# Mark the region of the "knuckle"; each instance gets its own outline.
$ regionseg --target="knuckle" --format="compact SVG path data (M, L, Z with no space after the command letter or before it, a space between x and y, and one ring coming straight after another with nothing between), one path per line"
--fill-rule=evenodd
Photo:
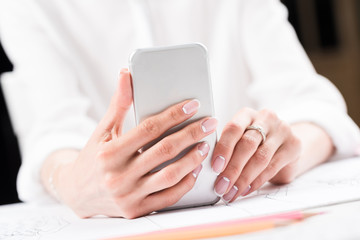
M99 150L96 154L95 158L99 161L102 162L107 160L108 156L108 152L105 150Z
M270 163L267 167L265 171L266 171L268 177L269 175L270 177L275 175L278 172L279 168L278 164L274 163ZM263 173L262 175L264 175Z
M242 132L244 129L237 123L233 121L231 121L227 123L224 128L226 130L224 131L235 132Z
M247 175L243 175L239 178L238 182L241 183L238 185L245 186L249 185L251 181L249 176Z
M170 186L171 186L175 185L178 181L178 177L175 171L170 171L165 169L164 168L162 172L161 170L161 177L163 182Z
M216 144L216 148L219 149L221 149L221 151L228 152L232 153L231 152L233 151L233 147L230 145L231 144L224 141L221 141L221 140Z
M108 191L112 193L116 191L119 184L118 183L122 180L119 180L119 177L115 174L111 172L109 172L104 175L104 177L103 182L105 187Z
M273 164L269 164L267 168L254 180L254 182L256 181L257 186L260 187L268 181L275 175L277 171L277 167Z
M106 161L110 159L114 153L114 149L115 147L113 143L104 143L106 144L101 144L98 148L95 157L98 161Z
M262 109L259 113L267 119L278 119L277 114L273 111L269 109Z
M190 152L188 157L189 157L190 160L192 165L195 166L196 166L202 161L205 156L203 158L201 155L197 153L197 150Z
M175 150L176 150L174 145L170 142L165 139L164 139L158 143L158 147L157 152L158 150L159 155L164 156L171 156L175 155Z
M260 148L259 148L254 157L256 161L257 164L265 165L266 164L269 162L271 156L270 149L265 145Z
M290 125L284 121L281 120L279 124L279 127L278 128L280 132L288 134L290 131Z
M265 184L269 179L265 176L259 176L258 181L258 185L257 186L258 188Z
M106 192L114 197L119 198L126 198L131 191L131 187L128 186L133 185L133 183L131 179L129 182L129 173L127 172L106 172L100 181L100 188L104 189ZM128 187L123 187L126 186Z
M264 184L260 183L262 182L262 179L259 177L255 179L251 184L251 190L254 191L260 187L260 186Z
M152 136L156 136L160 135L160 127L156 120L153 119L153 118L149 118L145 120L144 120L140 126L141 126L143 132L144 132L148 135Z
M232 165L234 164L229 164L226 170L227 174L227 176L230 176L230 178L233 177L238 178L236 177L240 176L242 169L238 166Z
M183 110L177 109L170 109L168 113L168 117L174 122L180 121L179 120L181 116L180 112L184 113L181 111Z
M107 162L108 158L108 154L107 151L102 151L102 150L98 152L97 151L95 158L98 164L100 170L104 172L105 172L107 168L108 170L108 160Z
M267 179L263 176L261 175L257 177L251 184L251 190L252 192L257 190L258 189L266 183L268 179Z
M190 191L193 187L195 183L195 181L193 177L188 177L190 178L185 179L184 183L186 192Z
M164 200L166 205L169 206L176 204L184 195L186 192L190 191L193 187L195 182L193 177L187 177L180 183L184 186L182 186L182 190L179 191L170 195Z
M99 169L105 172L113 167L113 158L115 150L115 147L114 149L111 143L111 145L109 144L110 145L100 147L100 149L96 152L95 156L95 160L97 163L99 167Z
M253 136L248 134L244 134L240 141L240 142L248 148L252 149L257 148L259 144L257 138Z
M171 206L177 203L181 197L182 196L178 196L178 194L174 194L170 195L166 198L164 200L164 204L167 206Z
M198 128L194 126L190 127L192 128L189 128L188 133L193 141L199 141L197 140L201 139L202 133L201 135L200 129L202 128Z

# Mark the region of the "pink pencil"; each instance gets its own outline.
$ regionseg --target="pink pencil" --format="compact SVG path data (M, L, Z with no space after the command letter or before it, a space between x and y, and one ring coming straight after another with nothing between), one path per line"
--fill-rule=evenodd
M300 211L293 211L289 212L276 214L250 218L233 220L226 221L214 223L196 225L194 226L185 227L163 230L157 231L136 235L118 238L113 239L165 239L171 236L173 239L176 235L180 239L187 239L188 234L192 240L192 236L202 237L201 236L207 237L211 237L214 233L218 236L223 236L235 234L239 234L263 229L270 228L278 226L285 226L297 221L300 221L309 217L324 213L304 213ZM212 233L210 230L216 231Z

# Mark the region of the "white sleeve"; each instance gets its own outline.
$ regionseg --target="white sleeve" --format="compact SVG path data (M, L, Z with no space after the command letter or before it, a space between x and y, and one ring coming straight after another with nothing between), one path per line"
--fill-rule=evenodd
M0 4L0 37L5 50L14 66L14 71L1 76L2 85L13 125L20 144L22 163L18 177L18 192L21 200L28 201L50 199L40 181L40 171L43 161L48 155L56 150L67 148L80 149L84 146L96 125L95 121L87 116L87 112L91 103L89 99L80 92L76 71L72 65L67 51L60 39L50 32L49 26L45 27L46 19L40 14L34 1L2 0Z
M330 136L336 148L336 153L334 157L339 158L349 157L355 155L356 150L360 143L360 130L347 114L344 100L339 92L332 83L325 78L317 74L306 54L299 42L293 29L287 20L287 9L277 0L245 0L243 11L242 42L247 64L254 79L248 90L248 94L254 101L258 109L266 108L273 109L284 120L290 123L301 122L311 122L323 128Z

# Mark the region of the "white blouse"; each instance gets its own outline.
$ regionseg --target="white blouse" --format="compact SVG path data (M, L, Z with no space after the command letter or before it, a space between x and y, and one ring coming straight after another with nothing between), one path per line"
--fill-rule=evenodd
M208 46L216 116L220 121L219 135L224 124L238 111L245 106L257 109L268 108L277 112L280 117L290 123L305 121L315 123L327 131L336 146L336 156L340 158L352 156L360 142L359 129L346 113L344 100L336 88L325 78L317 74L299 43L294 31L288 22L286 8L277 0L88 0L65 0L59 1L37 0L0 0L0 37L7 54L14 65L14 71L0 76L14 128L19 140L22 157L22 164L18 178L18 190L20 198L26 202L46 198L47 194L40 181L40 171L43 160L53 151L65 148L81 149L104 114L115 89L120 68L128 66L128 57L133 50L140 47L200 42ZM126 122L126 130L134 126L133 113L129 112Z

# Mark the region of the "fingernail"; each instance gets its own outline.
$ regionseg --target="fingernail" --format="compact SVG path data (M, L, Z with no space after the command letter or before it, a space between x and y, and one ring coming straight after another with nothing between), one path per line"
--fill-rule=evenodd
M200 164L198 167L193 170L192 175L195 177L193 178L197 178L202 169L202 165Z
M123 74L128 72L128 69L126 68L122 68L119 73L119 74Z
M225 202L228 203L229 203L234 196L235 196L238 191L238 188L234 185L227 194L226 194L222 197Z
M209 151L210 150L210 146L205 142L201 143L198 147L198 151L202 157L203 156L206 155Z
M250 185L248 186L247 186L245 190L239 195L244 196L250 191L251 187Z
M199 109L200 105L200 104L199 100L195 99L187 103L183 106L183 109L182 107L184 113L189 115L190 114L194 113L195 111Z
M220 197L224 194L227 189L229 185L230 181L228 178L224 177L222 177L217 183L214 189L215 194Z
M224 167L225 163L225 158L222 156L217 156L214 161L214 163L212 167L212 170L217 174L221 173Z
M204 133L206 133L212 131L217 128L216 127L218 122L216 118L210 118L203 122L201 127Z

